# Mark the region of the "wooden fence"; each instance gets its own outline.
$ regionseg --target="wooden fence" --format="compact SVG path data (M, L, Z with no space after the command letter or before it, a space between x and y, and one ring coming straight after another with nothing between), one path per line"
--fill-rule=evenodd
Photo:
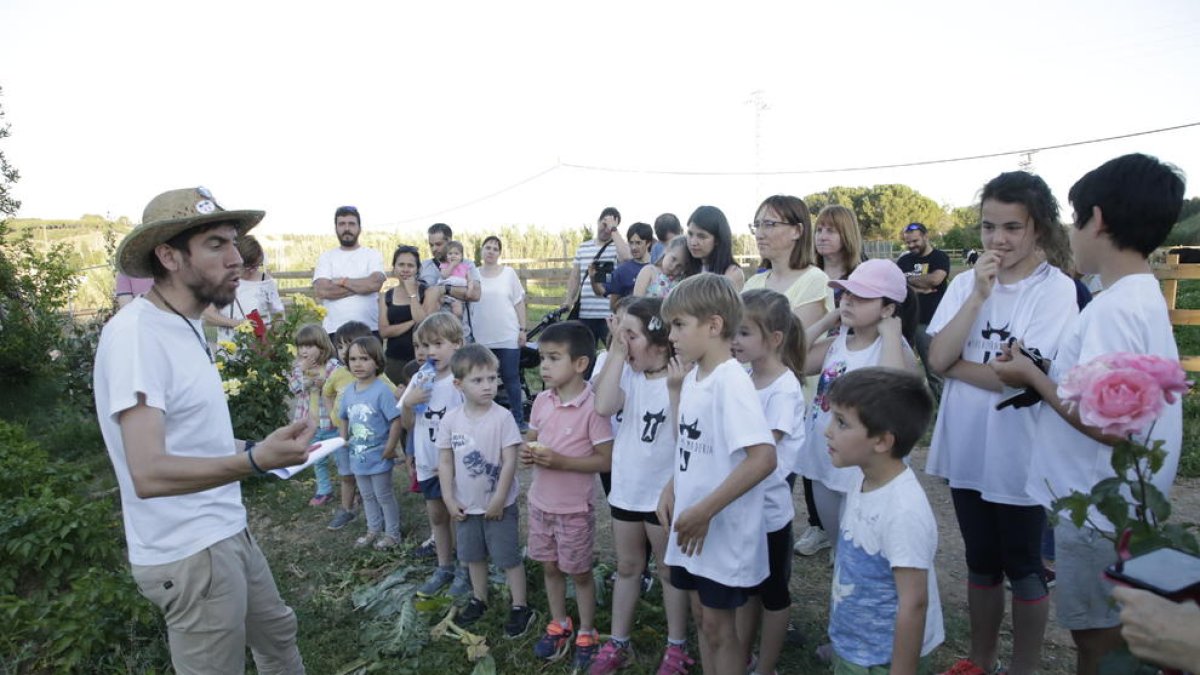
M1176 326L1200 326L1200 310L1192 309L1176 309L1176 299L1179 280L1200 280L1200 264L1180 264L1178 254L1167 254L1164 264L1156 265L1154 271L1156 277L1161 281L1162 289L1169 310L1171 323ZM1181 355L1181 363L1186 371L1200 371L1200 355Z

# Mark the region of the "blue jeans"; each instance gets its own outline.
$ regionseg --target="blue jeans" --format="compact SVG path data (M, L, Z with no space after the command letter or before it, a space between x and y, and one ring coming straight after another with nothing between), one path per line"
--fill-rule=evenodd
M333 489L330 473L331 459L327 456L314 464L313 467L317 483L317 495L332 495ZM336 427L331 429L318 431L313 438L313 442L316 443L336 437L338 434Z
M500 367L500 376L502 380L510 410L519 428L524 430L525 426L521 396L520 361L520 349L491 349L499 361Z

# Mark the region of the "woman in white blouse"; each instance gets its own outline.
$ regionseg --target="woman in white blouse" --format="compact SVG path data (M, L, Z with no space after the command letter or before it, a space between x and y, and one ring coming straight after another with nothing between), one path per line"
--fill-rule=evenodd
M523 433L527 427L522 410L519 366L521 349L526 343L526 322L525 293L515 270L498 262L503 249L501 240L495 236L489 236L482 243L482 264L479 270L482 282L480 300L472 305L472 329L475 342L491 349L500 362L500 373L513 417Z

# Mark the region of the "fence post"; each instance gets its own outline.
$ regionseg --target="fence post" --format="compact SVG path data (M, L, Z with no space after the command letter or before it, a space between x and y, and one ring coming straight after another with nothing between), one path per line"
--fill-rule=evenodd
M1174 278L1162 280L1162 291L1169 311L1176 309L1177 293L1178 281ZM1166 264L1170 266L1179 264L1179 254L1168 254L1166 257Z

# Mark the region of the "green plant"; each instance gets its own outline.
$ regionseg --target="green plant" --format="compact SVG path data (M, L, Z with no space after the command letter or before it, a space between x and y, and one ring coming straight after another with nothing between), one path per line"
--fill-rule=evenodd
M309 297L297 294L292 296L293 303L289 311L265 326L248 320L236 328L233 341L219 343L217 362L228 402L235 437L245 439L261 439L287 422L289 393L287 377L297 356L293 341L298 328L306 323L319 322L326 311Z
M92 477L82 464L52 459L44 449L29 440L22 428L0 421L0 463L6 468L6 480L0 483L0 612L6 627L0 635L0 653L6 654L6 665L19 672L73 672L95 669L99 663L114 662L131 635L149 635L159 630L159 620L152 606L140 597L126 570L117 507L111 492L96 497L82 492Z
M59 312L64 308L76 284L75 267L70 264L66 247L59 244L44 252L37 249L28 232L18 236L10 236L7 225L0 222L0 374L8 376L26 376L50 371L51 355L60 340L63 327Z

